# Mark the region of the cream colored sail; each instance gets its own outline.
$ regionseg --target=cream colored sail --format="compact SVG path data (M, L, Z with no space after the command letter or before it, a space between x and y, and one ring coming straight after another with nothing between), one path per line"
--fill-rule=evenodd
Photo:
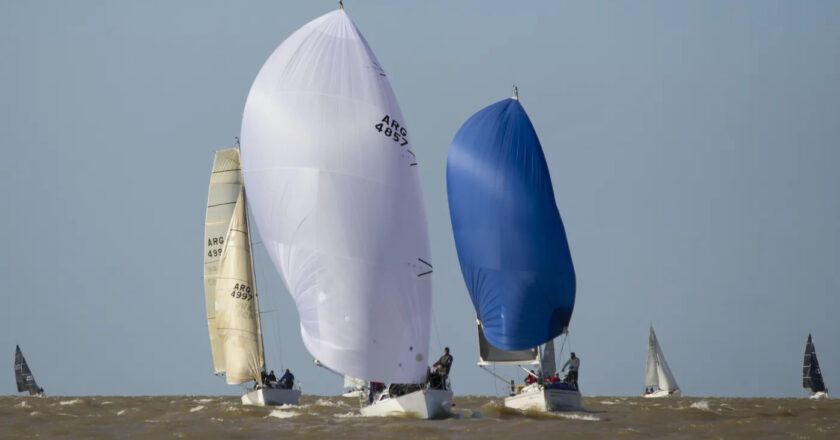
M215 311L216 283L219 262L235 205L243 186L239 157L239 151L235 148L216 151L209 187L205 226L204 273L206 310L215 374L225 373L225 361L224 352L217 328Z
M239 193L225 240L216 278L215 314L217 327L224 351L226 379L228 384L238 384L253 380L260 381L260 374L263 369L263 358L257 296L252 266L250 235L245 202L244 188Z

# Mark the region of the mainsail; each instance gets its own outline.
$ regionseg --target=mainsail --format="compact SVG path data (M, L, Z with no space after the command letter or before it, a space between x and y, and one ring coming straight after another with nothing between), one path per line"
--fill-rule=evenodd
M495 348L508 351L531 350L558 337L569 324L575 299L575 275L564 227L556 205L548 168L536 132L518 99L512 98L497 102L479 111L463 124L453 140L447 159L447 189L452 226L462 273L487 342Z
M217 326L216 317L216 285L219 263L235 206L242 188L242 180L239 159L239 151L235 148L216 151L209 187L205 224L204 274L206 310L215 374L225 373L224 350Z
M43 393L43 391L37 384L19 346L16 346L15 359L15 375L18 392L28 391L30 395L37 395Z
M249 205L266 249L296 303L300 318L302 340L312 356L342 374L367 380L414 384L424 378L428 361L431 297L431 264L427 223L414 148L406 124L387 77L366 41L342 8L309 22L285 40L266 61L252 85L243 114L241 154Z
M215 312L217 329L224 349L226 379L228 384L240 384L251 380L260 381L264 365L257 293L252 264L251 244L244 189L242 189L238 196L223 247L216 278Z
M671 392L679 389L675 379L665 359L652 326L650 327L649 343L646 366L645 381L645 387L653 387Z
M805 349L803 365L803 388L808 388L813 392L827 392L819 365L812 336L813 335L809 334Z

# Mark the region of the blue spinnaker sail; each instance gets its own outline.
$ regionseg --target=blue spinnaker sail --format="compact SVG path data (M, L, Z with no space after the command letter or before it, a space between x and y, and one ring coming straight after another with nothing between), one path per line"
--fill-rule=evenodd
M575 299L575 275L564 227L555 202L550 176L537 134L518 99L505 99L481 110L464 123L454 138L447 159L447 189L452 226L462 273L485 336L492 345L503 350L518 350L532 348L551 340L561 334L570 321Z

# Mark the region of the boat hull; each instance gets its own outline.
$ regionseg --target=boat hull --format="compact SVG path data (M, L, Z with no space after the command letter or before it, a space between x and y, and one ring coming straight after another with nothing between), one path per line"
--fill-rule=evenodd
M647 398L658 398L673 397L677 397L681 396L681 391L678 389L671 392L667 390L658 390L652 393L648 394L643 394L642 397Z
M827 392L821 392L815 392L810 394L809 399L815 400L828 399L828 397L829 397Z
M451 411L453 396L453 392L449 390L420 390L397 397L389 397L379 400L368 406L361 409L361 415L366 416L384 416L404 414L409 414L422 419L439 419L451 416Z
M530 389L526 388L517 395L506 397L504 401L505 407L520 410L548 412L546 411L572 411L582 409L580 392L575 390L561 390L536 388Z
M249 392L241 397L243 405L265 406L270 405L298 405L301 394L300 389L288 389L264 388Z

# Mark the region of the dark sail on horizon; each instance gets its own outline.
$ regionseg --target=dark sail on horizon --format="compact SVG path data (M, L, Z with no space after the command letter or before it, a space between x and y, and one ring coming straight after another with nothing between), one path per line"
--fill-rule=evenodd
M825 392L826 389L817 358L813 341L812 335L809 334L804 355L803 368L803 388L808 388L813 392Z
M16 346L15 359L15 375L18 392L28 391L30 395L37 395L43 393L43 391L37 384L19 346Z

